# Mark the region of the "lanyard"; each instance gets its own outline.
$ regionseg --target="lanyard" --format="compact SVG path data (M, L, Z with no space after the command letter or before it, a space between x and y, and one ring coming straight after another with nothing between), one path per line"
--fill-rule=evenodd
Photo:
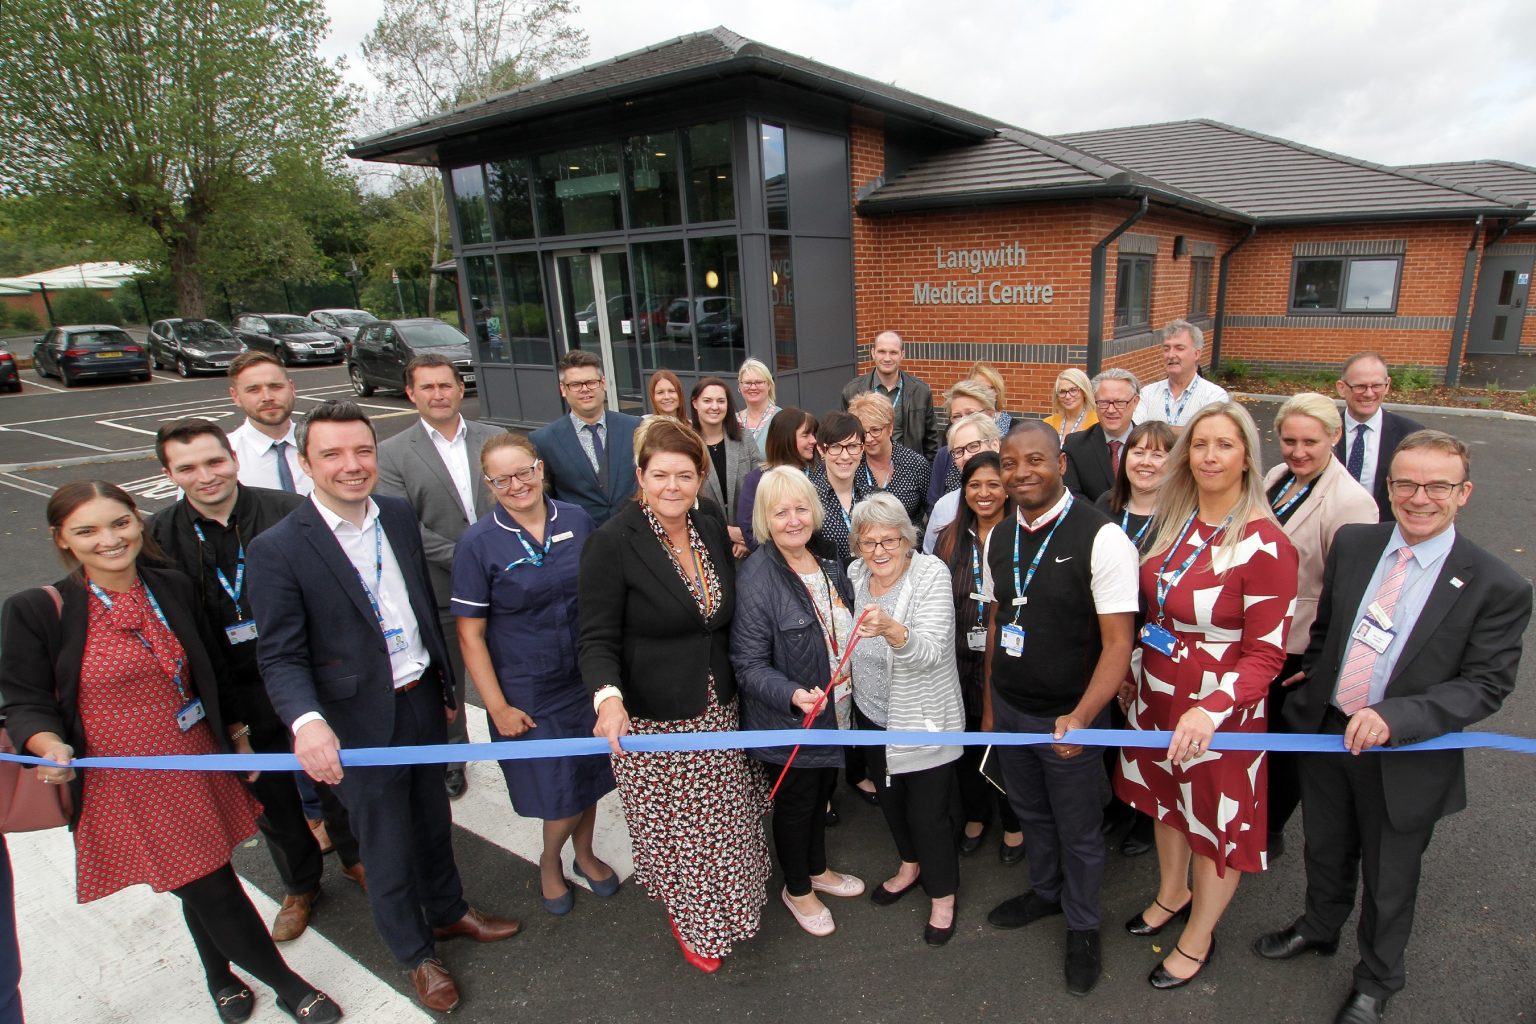
M973 582L973 595L982 595L983 580L980 555L980 541L972 530L971 557L971 563ZM977 599L977 627L985 625L985 604Z
M517 559L508 564L503 571L508 571L522 564L530 564L537 568L542 566L545 557L551 549L553 532L549 527L548 519L546 517L545 535L542 550L536 549L529 544L522 530L512 526L511 531L516 536L526 553L526 557Z
M1140 541L1147 530L1153 517L1149 515L1139 529L1132 536L1129 529L1129 520L1130 512L1128 504L1123 513L1121 525L1122 530L1131 536L1133 543L1139 545Z
M1192 512L1184 525L1178 538L1170 548L1158 572L1156 597L1158 606L1157 619L1160 623L1164 618L1164 610L1168 594L1176 586L1206 548L1216 537L1224 532L1233 520L1231 512L1214 531L1197 546L1176 571L1170 581L1167 571L1173 555L1188 535L1195 521L1198 511Z
M361 572L357 570L354 563L355 571L378 621L381 631L385 631L385 625L376 591L382 593L382 543L380 522L376 519L374 523L375 551L375 580L373 589L369 587Z
M1277 518L1282 518L1309 493L1316 481L1315 479L1290 497L1288 501L1282 506L1275 504L1271 506ZM1293 473L1288 478L1284 486L1276 497L1283 495L1297 482Z
M898 384L894 390L888 390L883 392L890 401L894 411L898 407L902 391L904 387L904 374L900 374L898 380ZM879 387L885 387L882 383Z
M703 569L702 561L696 548L690 541L689 549L697 574L697 586L705 604L705 618L707 619L713 615L714 608L708 582Z
M836 635L835 609L833 602L830 579L823 570L821 574L826 588L827 612L829 618L823 618L822 614L809 585L802 580L802 584L806 590L814 613L827 638L834 658L839 658L841 654Z
M243 584L245 572L245 552L237 530L238 551L235 582L232 587L221 567L215 564L215 573L220 586L235 607L237 618L243 618L240 605L240 601L243 591ZM200 524L194 522L193 527L200 543L207 544L207 539Z
M152 591L145 585L144 592L153 612L167 632L172 632L168 621ZM182 700L187 701L187 694L181 678L185 661L184 656L177 658L174 672L171 678ZM103 604L104 609L110 612L113 606L113 601L101 587L93 581L89 581L90 592ZM133 628L132 632L141 645L159 661L153 646L141 630Z
M1069 493L1065 505L1053 524L1044 541L1037 550L1021 583L1020 574L1020 550L1023 527L1016 516L1015 520L1015 539L1013 557L1013 586L1016 602L1024 598L1055 532L1071 511L1074 499ZM1022 609L1022 602L1015 606L1013 625L1018 624Z
M1165 418L1170 424L1177 424L1194 392L1199 379L1198 375L1191 380L1176 408L1171 407L1171 382L1166 388L1163 399Z
M1063 443L1068 435L1076 432L1082 423L1086 415L1087 408L1085 402L1085 406L1071 427L1067 428L1065 421L1065 417L1063 415L1062 425L1059 431L1059 440Z

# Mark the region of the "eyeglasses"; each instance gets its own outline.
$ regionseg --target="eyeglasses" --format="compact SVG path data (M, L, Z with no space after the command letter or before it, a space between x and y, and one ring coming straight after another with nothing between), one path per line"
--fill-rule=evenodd
M1432 500L1445 500L1467 481L1453 482L1439 481L1421 484L1413 481L1388 479L1387 483L1393 497L1403 501L1412 500L1421 487Z
M823 446L823 451L830 456L861 455L865 447L862 442L848 442Z
M1056 395L1061 398L1066 398L1075 394L1082 395L1081 389L1074 387L1070 387L1056 390Z
M603 385L603 377L594 379L577 381L563 381L560 385L573 391L590 391L599 388Z
M1112 409L1118 411L1126 409L1135 399L1119 400L1100 399L1095 401L1095 407L1100 410L1108 410Z
M1389 382L1385 381L1378 382L1369 382L1356 384L1352 384L1345 382L1345 386L1352 392L1357 395L1363 395L1387 391L1389 387Z
M951 448L951 458L958 465L966 458L973 456L989 447L990 442L982 438L964 445Z
M875 551L894 552L898 551L904 542L903 538L898 536L881 540L859 540L858 545L859 549L867 553L874 553Z
M864 431L866 436L884 434L890 430L892 425L889 423L874 425L866 425Z
M534 483L539 468L542 464L541 460L536 460L531 466L517 471L509 475L504 475L493 477L483 477L486 483L495 490L500 491L506 490L511 484L514 479L526 485Z

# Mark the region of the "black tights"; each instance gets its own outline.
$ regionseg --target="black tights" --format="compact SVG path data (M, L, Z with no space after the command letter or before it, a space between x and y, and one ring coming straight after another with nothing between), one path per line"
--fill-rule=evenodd
M215 871L171 891L181 900L184 917L205 972L211 995L239 981L230 970L231 961L274 990L288 1006L297 1007L313 990L312 986L288 967L230 865L226 863Z

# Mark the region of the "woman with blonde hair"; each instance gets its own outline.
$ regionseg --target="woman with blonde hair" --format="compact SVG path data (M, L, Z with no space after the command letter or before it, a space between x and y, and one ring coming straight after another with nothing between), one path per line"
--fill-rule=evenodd
M895 412L890 399L878 392L864 392L850 401L848 411L862 423L864 434L864 456L858 475L866 493L887 492L899 500L914 525L922 523L928 511L926 496L930 482L930 465L923 455L891 439Z
M986 412L998 425L999 437L1006 435L1007 429L1002 423L1011 423L1011 417L998 413L998 396L992 386L978 377L956 382L946 393L945 405L947 421L951 428L962 419L978 412ZM962 466L956 464L950 447L947 443L935 454L926 500L927 507L931 509L946 494L959 489Z
M1064 444L1067 437L1074 433L1088 429L1097 424L1098 418L1094 407L1092 383L1086 373L1076 367L1070 367L1059 373L1054 386L1051 404L1052 414L1044 418L1044 422L1056 430L1060 441Z
M738 390L742 397L744 406L736 415L743 437L756 445L760 459L766 456L767 427L780 409L776 404L776 388L771 372L766 364L755 358L749 358L742 363L737 376Z
M1000 436L1006 436L1012 425L1012 421L1018 417L1013 413L1005 410L1006 402L1006 384L1000 372L992 364L979 360L973 363L967 375L967 380L985 384L992 389L994 397L995 417L999 430Z
M1256 426L1242 406L1228 401L1203 407L1190 421L1167 460L1150 542L1144 546L1140 585L1148 619L1139 633L1143 675L1126 716L1132 729L1172 731L1167 749L1123 748L1114 788L1122 800L1154 819L1161 885L1149 906L1126 923L1127 932L1140 937L1160 934L1175 918L1186 918L1182 933L1148 977L1153 988L1166 989L1186 985L1214 955L1214 929L1235 892L1241 874L1266 868L1265 760L1262 752L1210 750L1214 732L1265 732L1267 693L1283 662L1297 580L1296 552L1271 512L1263 490Z

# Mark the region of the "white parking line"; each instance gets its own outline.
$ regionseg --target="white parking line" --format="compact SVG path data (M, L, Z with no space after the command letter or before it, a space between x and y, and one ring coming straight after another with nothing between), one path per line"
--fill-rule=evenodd
M24 380L23 385L31 385L36 387L40 387L52 392L61 392L66 389L45 383L40 380Z
M0 431L15 432L23 433L81 447L98 452L106 453L115 451L115 449L102 447L34 430L12 426L0 426Z
M51 498L52 494L51 490L41 488L32 482L15 476L9 473L0 473L0 484L37 496L45 498Z

